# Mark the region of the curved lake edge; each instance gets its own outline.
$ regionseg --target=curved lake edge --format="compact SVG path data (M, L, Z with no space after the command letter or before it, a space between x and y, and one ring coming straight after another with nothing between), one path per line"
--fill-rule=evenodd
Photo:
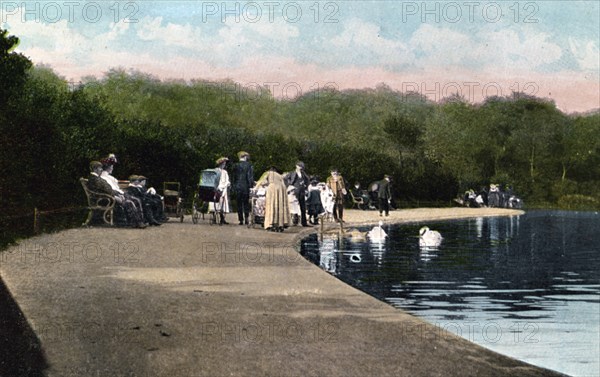
M0 275L8 290L8 297L37 335L49 367L40 366L49 376L106 374L151 375L212 375L361 376L558 376L563 374L535 366L484 348L448 332L441 332L424 320L397 309L331 276L299 255L293 241L315 232L316 228L291 227L282 234L232 225L214 228L206 223L195 225L188 220L181 224L169 222L151 230L103 228L80 228L34 237L8 250L0 264ZM55 261L53 253L43 253L47 260L30 259L37 246L53 251L59 246L70 247L78 243L108 252L91 260L69 254L73 259ZM265 330L258 341L239 339L233 331L242 327ZM248 254L239 245L259 245L268 243L278 245L276 250L269 248L258 250L263 258ZM378 213L348 211L347 218L371 216L378 222ZM227 246L219 256L201 246ZM411 213L403 210L392 212L388 221ZM457 213L481 216L481 211L462 211ZM304 328L305 338L293 337ZM117 250L120 257L137 259L114 260ZM84 328L93 323L95 332ZM438 214L445 216L450 212L442 210Z
M526 210L497 208L420 208L392 211L388 217L377 216L377 211L346 211L345 219L351 218L343 223L343 228L347 229L378 225L380 221L386 226L390 226L406 224L417 224L425 222L438 222L466 220L487 217L504 217L521 216L526 214ZM323 233L335 234L340 232L340 224L335 222L327 222L319 229L306 229L297 234L295 238L296 248L300 254L302 241L311 235ZM532 368L537 369L545 375L552 375L569 376L558 371L538 366L480 345L474 342L467 340L471 345L527 365ZM378 299L321 269L317 264L316 267L325 274L333 277L349 287L377 300L395 310L413 317L424 322L428 326L435 327L435 325L413 313L393 305L389 302ZM444 329L444 336L450 335L462 340L464 339Z

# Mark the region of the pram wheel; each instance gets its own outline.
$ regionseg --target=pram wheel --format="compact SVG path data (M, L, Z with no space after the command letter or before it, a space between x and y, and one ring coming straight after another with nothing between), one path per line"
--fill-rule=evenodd
M200 212L197 209L195 203L192 209L192 220L193 224L197 224L200 216Z
M214 225L218 223L217 220L217 212L215 211L211 211L210 214L209 225Z
M198 217L199 219L198 212L195 210L193 210L192 219L193 224L197 224L198 222Z

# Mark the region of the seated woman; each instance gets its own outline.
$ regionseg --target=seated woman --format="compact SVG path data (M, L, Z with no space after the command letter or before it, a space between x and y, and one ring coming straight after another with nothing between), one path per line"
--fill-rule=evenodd
M111 186L106 181L99 176L102 174L102 163L98 161L92 161L90 164L90 175L88 179L88 186L89 190L114 196L118 209L120 208L125 214L127 223L132 227L139 228L145 228L146 226L143 222L143 217L141 212L137 208L133 201L128 199L124 196L113 190Z
M103 179L109 184L115 193L115 194L120 196L127 200L133 201L137 208L139 212L143 213L143 205L139 199L122 190L119 185L118 181L112 174L114 169L114 165L118 162L117 161L115 154L109 154L108 157L101 160L103 173L99 176Z
M288 199L286 189L283 178L280 174L276 167L272 166L266 174L263 175L256 185L266 187L266 200L265 211L264 228L267 230L281 232L290 225L290 216Z

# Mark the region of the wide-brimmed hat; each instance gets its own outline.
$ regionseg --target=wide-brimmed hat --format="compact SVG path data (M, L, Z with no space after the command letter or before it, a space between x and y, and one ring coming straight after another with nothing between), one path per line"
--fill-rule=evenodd
M239 158L248 157L251 155L248 152L244 151L240 151L240 153L239 151L237 155L238 157Z
M230 160L226 157L220 157L220 158L216 160L216 165L220 165L224 162L226 162Z
M101 159L100 162L105 166L109 165L113 165L117 163L117 160L115 154L112 154L112 153L108 155L108 157Z

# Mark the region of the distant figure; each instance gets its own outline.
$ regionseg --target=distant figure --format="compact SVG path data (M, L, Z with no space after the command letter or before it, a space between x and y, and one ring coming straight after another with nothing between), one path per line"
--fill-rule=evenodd
M363 209L370 208L368 209L372 209L375 208L371 205L370 201L370 198L366 190L362 190L359 182L355 182L354 187L352 191L353 196L357 199L362 197L363 205Z
M488 195L488 204L490 208L500 207L501 203L501 194L499 189L496 184L492 184L491 183L490 188Z
M420 239L419 237L419 245L422 247L436 247L440 246L443 238L439 232L430 230L426 225L419 230Z
M379 226L375 226L371 231L369 231L367 235L369 239L373 242L381 242L385 240L387 236L386 232L384 231L382 227L383 223L382 221L379 221Z
M379 182L378 194L379 208L380 217L382 214L385 210L385 217L389 216L390 203L391 199L391 195L390 184L391 178L389 175L385 175L383 180Z
M464 205L467 207L477 207L476 199L476 195L473 189L470 189L465 192L463 199L464 201Z

